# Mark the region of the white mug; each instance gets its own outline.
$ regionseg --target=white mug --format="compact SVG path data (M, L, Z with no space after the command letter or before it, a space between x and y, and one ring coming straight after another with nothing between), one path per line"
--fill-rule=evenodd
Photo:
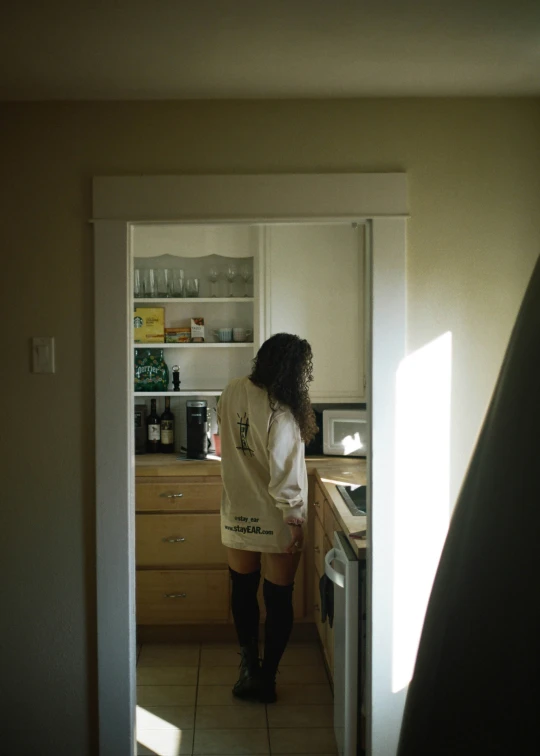
M220 342L231 342L232 338L232 328L221 328L213 332L214 337Z
M247 340L251 335L252 331L241 328L233 328L233 342L243 342Z

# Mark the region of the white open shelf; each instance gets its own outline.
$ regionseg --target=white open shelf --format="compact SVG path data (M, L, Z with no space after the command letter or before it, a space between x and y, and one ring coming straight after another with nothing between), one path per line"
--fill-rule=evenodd
M134 305L144 305L175 303L184 303L188 304L205 303L254 303L254 297L236 297L186 298L174 298L134 298Z
M253 342L206 342L202 343L134 343L134 348L151 349L182 348L195 348L199 349L206 348L253 348Z
M182 390L180 391L166 391L158 392L146 391L134 392L134 397L164 397L187 396L220 396L223 390Z

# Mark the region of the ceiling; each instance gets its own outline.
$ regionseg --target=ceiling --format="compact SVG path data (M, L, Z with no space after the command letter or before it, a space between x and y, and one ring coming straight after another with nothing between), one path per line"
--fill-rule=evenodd
M0 18L0 100L141 100L211 98L343 98L369 96L494 96L540 95L540 0L267 0L97 0L93 2L28 0L5 3Z

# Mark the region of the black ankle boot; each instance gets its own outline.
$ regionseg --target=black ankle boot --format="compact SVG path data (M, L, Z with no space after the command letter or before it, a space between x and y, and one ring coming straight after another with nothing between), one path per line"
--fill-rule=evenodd
M233 688L233 695L239 698L259 700L260 669L258 645L241 646L241 659L239 679L235 684Z
M258 700L262 703L268 704L271 703L275 703L277 699L275 674L273 675L266 673L263 666L260 679Z

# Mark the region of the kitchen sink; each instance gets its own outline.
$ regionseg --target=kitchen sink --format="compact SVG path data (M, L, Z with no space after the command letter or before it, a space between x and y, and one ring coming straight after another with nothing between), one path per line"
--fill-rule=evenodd
M337 488L349 510L354 516L366 516L366 497L367 487L364 485L345 485L347 486L338 485Z

